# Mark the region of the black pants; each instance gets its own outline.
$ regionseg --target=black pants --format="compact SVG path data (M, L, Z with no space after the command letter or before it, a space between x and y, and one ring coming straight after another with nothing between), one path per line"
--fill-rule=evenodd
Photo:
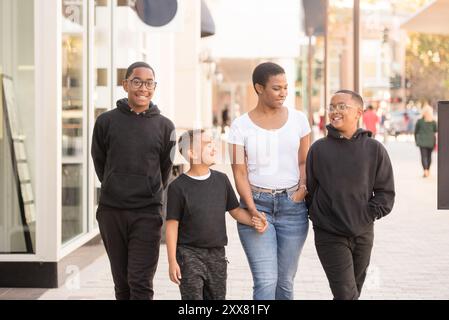
M420 146L421 158L422 165L424 170L429 170L430 168L432 158L432 154L433 148L421 147Z
M177 249L177 259L181 272L181 280L180 289L182 300L225 300L226 292L227 266L227 261L224 247L216 248L202 248L180 245Z
M152 300L154 295L153 286L153 278L156 271L159 255L159 251L161 236L162 219L160 215L152 213L140 213L129 211L100 207L97 211L97 218L99 225L101 236L103 241L110 261L111 269L115 287L115 295L117 300Z
M356 237L346 237L333 234L317 228L314 228L316 250L327 277L335 300L355 300L359 298L365 279L367 270L370 260L374 237L373 226L364 233Z

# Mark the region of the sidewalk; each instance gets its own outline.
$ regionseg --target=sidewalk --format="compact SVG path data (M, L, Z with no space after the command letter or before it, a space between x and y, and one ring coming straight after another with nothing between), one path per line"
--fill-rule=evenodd
M397 195L394 209L391 214L375 224L375 240L371 264L361 299L449 299L449 211L436 211L436 157L434 157L431 176L423 180L418 150L411 141L389 141L387 146L394 168ZM0 299L114 299L112 278L107 257L101 246L94 249L104 253L94 263L70 277L65 285L57 289L48 290L42 289L8 289L0 288ZM301 258L295 284L295 299L332 299L325 275L315 252L312 229L311 228ZM230 262L228 269L228 288L227 299L252 299L252 280L247 261L240 244L235 223L229 216L227 221L229 242L227 249L227 255ZM166 247L162 244L158 270L154 279L155 299L181 299L176 285L171 283L168 278L168 265L166 255ZM215 169L227 172L233 181L229 167L219 167Z

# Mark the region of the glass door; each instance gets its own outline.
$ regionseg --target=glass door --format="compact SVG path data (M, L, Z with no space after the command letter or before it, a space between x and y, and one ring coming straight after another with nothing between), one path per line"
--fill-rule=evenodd
M86 33L87 9L85 0L62 0L62 120L62 238L62 244L66 243L87 231L86 217L87 213L85 209L87 184L85 179L86 175L86 100L87 40Z
M35 159L36 155L34 139L35 133L35 95L34 24L35 2L31 0L1 0L0 5L0 167L0 254L33 254L36 249L36 228L38 224L34 210L35 172Z
M92 72L90 89L92 93L90 96L90 110L89 122L90 126L89 141L91 138L94 125L96 120L99 115L111 109L114 105L112 98L112 84L113 80L112 65L112 0L95 0L90 8L91 15L90 20L92 40L90 43L91 51L90 57L92 60L90 72ZM92 160L91 159L89 150L90 177L89 190L89 210L92 214L91 224L95 228L99 227L95 215L99 200L101 184L96 175Z

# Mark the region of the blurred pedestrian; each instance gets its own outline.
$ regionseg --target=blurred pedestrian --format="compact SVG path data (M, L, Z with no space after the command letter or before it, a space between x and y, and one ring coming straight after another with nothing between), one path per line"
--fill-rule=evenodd
M372 133L372 136L374 139L377 133L377 126L379 122L379 118L376 113L372 105L369 105L363 115L363 121L364 127Z
M422 118L417 121L414 132L416 145L420 148L421 158L421 162L424 170L423 177L425 178L430 175L430 169L432 154L436 144L436 140L437 124L433 117L433 108L430 106L423 107Z
M356 127L363 112L363 100L357 93L347 90L339 90L332 98L328 109L330 122L327 136L315 142L309 150L306 166L308 195L306 199L315 235L315 246L321 263L327 276L334 299L350 300L359 298L365 279L370 260L374 237L374 221L383 217L390 213L393 207L395 195L392 166L387 152L382 144L371 137L371 132Z
M407 135L410 134L410 124L411 120L409 115L407 111L406 110L403 114L403 126L401 130L401 132Z
M227 126L229 126L229 106L227 103L224 107L224 109L222 111L222 133L224 133Z

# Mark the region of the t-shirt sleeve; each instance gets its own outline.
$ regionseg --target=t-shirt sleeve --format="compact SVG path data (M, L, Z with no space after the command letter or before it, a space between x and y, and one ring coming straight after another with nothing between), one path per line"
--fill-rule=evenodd
M300 128L300 138L302 138L307 135L311 132L311 128L308 120L305 114L304 113L299 111L298 114L298 124Z
M183 216L185 204L184 198L180 189L176 184L173 183L168 186L167 205L167 209L166 220L181 220Z
M226 184L226 211L229 211L239 207L239 202L237 199L236 195L229 179L226 175L224 175Z
M231 125L230 130L228 136L228 143L233 144L244 146L244 136L240 127L238 119L235 119Z

